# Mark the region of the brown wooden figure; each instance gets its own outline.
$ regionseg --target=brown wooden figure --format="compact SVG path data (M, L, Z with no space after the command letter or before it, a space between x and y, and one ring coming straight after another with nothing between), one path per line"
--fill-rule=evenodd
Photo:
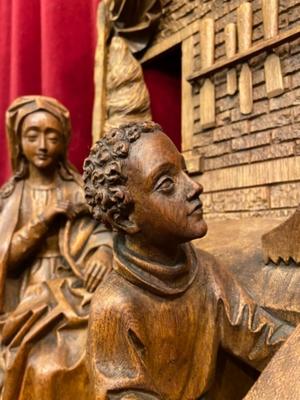
M190 241L206 235L207 227L203 219L202 206L199 196L203 189L187 175L183 158L174 145L157 124L146 122L124 125L113 131L94 145L84 167L84 177L86 198L93 214L96 219L102 218L117 231L114 241L114 261L111 276L99 285L92 302L88 338L88 355L94 399L197 400L209 390L214 375L217 352L221 346L257 369L263 369L270 358L294 328L274 318L256 304L242 289L231 275L208 253L194 248Z
M6 120L14 175L1 190L0 237L0 275L2 315L1 320L1 355L2 383L1 400L54 400L89 399L89 381L85 363L86 335L90 300L93 292L105 274L110 270L112 258L110 232L90 217L84 198L80 176L67 160L67 150L71 131L69 111L54 99L41 96L29 96L15 100L7 111Z

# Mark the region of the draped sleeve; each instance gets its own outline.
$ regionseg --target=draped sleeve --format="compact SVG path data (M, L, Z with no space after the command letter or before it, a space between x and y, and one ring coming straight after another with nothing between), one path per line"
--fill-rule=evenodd
M216 262L211 255L212 260L208 264L208 272L211 283L211 292L213 293L216 310L216 322L220 337L221 346L257 369L262 370L281 345L289 336L295 328L286 322L276 318L266 310L257 304L245 290L240 286L232 275L224 268Z
M10 287L10 282L7 282L7 273L8 266L7 259L8 261L9 250L14 232L15 232L18 221L21 201L24 185L24 181L19 181L16 185L14 190L8 198L1 199L0 222L1 229L0 230L0 312L6 311L6 309L14 306L16 296L14 291L15 285L12 285L12 290L5 290L8 283ZM6 292L7 294L9 298L6 298Z

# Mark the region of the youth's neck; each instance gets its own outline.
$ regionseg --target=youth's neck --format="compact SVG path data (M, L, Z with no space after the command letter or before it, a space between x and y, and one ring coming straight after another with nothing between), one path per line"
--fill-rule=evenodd
M155 243L151 243L147 240L145 238L137 237L129 235L125 235L125 243L127 248L140 256L144 258L160 264L171 266L177 264L179 259L182 254L182 247L178 244L173 244L172 246L164 244L165 245L160 245Z
M28 178L30 182L36 184L34 185L39 185L43 186L50 185L56 180L57 176L57 167L55 167L44 169L40 169L31 164L29 166L29 178Z

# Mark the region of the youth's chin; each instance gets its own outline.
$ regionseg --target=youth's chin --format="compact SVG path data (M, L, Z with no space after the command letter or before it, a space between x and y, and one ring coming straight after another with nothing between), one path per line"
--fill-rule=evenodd
M201 220L192 225L190 231L190 236L191 236L190 240L198 239L203 237L206 235L208 228L207 224L204 219L201 219Z

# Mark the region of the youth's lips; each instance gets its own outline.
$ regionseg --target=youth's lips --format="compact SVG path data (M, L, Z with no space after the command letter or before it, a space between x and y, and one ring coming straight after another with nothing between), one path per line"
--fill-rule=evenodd
M203 207L202 202L198 201L197 200L197 204L196 202L193 207L189 213L188 214L188 215L197 214L202 214L203 210Z

